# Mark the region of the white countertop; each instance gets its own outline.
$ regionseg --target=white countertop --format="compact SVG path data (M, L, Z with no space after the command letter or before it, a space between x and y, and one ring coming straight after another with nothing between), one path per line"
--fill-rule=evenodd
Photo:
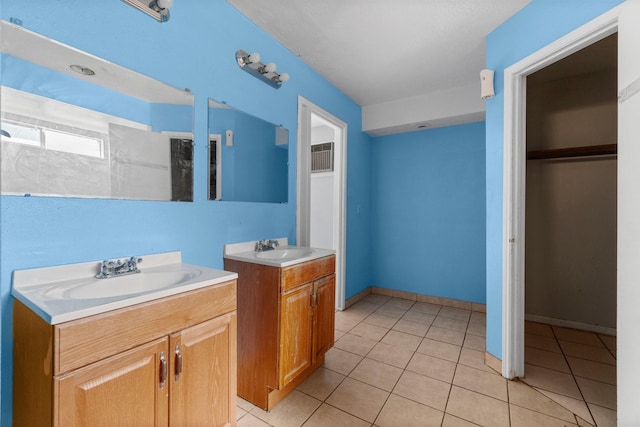
M268 254L272 251L255 252L255 241L231 244L224 245L224 258L240 261L278 267L282 268L332 255L336 252L328 249L303 247L301 246L288 245L288 238L278 238L279 246L274 251L283 251L288 249L299 250L309 250L302 256L269 259L261 258L261 254Z
M50 267L14 271L13 280L12 295L50 324L57 324L104 312L137 304L229 281L239 277L235 273L182 263L180 251L159 254L143 255L143 261L139 266L141 273L119 276L106 279L95 279L102 261L98 261ZM162 277L180 277L179 282L154 289L135 292L135 281L155 280ZM116 287L123 288L124 283L127 295L116 295L97 297L90 295L94 291L99 294L99 287Z

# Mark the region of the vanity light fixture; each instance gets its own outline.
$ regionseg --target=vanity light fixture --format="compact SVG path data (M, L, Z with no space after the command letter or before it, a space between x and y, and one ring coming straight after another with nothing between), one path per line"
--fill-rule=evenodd
M169 8L172 6L173 0L122 0L122 1L151 16L160 22L164 22L169 20L170 16Z
M277 68L275 63L269 63L265 64L261 62L261 58L259 53L255 53L249 54L241 49L236 52L236 60L240 68L257 78L277 89L281 87L282 84L290 79L289 73L278 73L276 70Z

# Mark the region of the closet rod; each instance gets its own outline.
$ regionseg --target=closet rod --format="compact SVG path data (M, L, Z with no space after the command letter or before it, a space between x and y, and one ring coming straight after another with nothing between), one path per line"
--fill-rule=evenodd
M527 152L527 160L564 158L573 157L598 156L605 155L617 154L617 144L607 144L603 145L587 146L545 150L531 151Z

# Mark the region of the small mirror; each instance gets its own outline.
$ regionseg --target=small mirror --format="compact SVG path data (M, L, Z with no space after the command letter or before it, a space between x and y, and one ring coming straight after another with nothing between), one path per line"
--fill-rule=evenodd
M0 186L1 194L158 200L193 201L193 96L190 92L181 90L4 21L0 21L1 43L1 148L2 152Z
M287 129L210 99L209 104L209 178L208 187L210 200L286 203L288 195L288 153L289 135Z

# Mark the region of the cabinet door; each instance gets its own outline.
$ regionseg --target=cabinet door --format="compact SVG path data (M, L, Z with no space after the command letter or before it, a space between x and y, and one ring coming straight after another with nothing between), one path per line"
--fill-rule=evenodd
M66 427L81 426L103 427L122 426L168 426L168 401L169 383L160 384L160 380L168 349L168 339L164 338L143 345L63 375L54 379L54 426Z
M314 282L315 307L314 312L314 352L313 350L314 361L332 347L334 343L335 311L335 273Z
M170 346L171 350L171 366L170 373L171 387L170 410L170 425L177 427L214 427L235 425L236 415L236 372L237 358L236 311L202 323L184 330L171 336Z
M292 380L301 372L311 365L312 361L312 318L311 295L313 288L313 284L309 283L282 294L281 299L281 320L279 362L279 384L281 388Z

